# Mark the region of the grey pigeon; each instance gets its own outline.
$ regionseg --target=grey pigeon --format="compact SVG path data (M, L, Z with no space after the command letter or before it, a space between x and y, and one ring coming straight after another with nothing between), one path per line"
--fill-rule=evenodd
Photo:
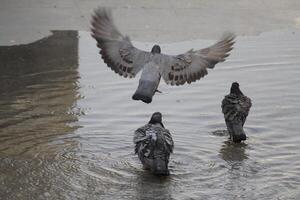
M250 109L252 105L251 99L244 95L241 91L239 87L239 83L235 82L231 85L230 94L226 95L223 100L222 103L222 112L223 112L226 124L230 137L233 142L239 143L244 140L246 140L246 135L243 129L244 124L248 115Z
M169 161L169 157L173 150L174 145L171 134L169 130L165 129L162 121L162 116L160 112L154 112L149 122L145 125L137 129L134 134L135 152L138 156L142 163L145 169L149 170L156 175L169 175L168 165Z
M219 62L223 62L228 55L229 57L229 51L233 49L234 40L235 36L231 33L225 34L218 42L207 48L196 50L191 49L185 53L173 56L171 55L162 54L160 46L154 45L151 52L144 51L134 47L128 36L124 36L119 32L114 23L112 17L111 10L105 8L99 7L95 11L92 17L92 36L97 40L97 46L101 49L100 52L105 63L115 72L122 76L131 78L135 77L138 72L142 70L142 71L138 87L135 93L132 97L135 100L140 100L146 103L150 103L154 94L159 90L157 90L161 76L167 84L178 85L189 84L203 77L208 73L207 68L212 69Z

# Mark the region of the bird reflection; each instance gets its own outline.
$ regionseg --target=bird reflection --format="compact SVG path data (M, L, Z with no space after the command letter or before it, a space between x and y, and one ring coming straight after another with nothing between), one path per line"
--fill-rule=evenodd
M172 184L171 177L164 177L166 176L158 177L156 176L144 171L144 172L137 177L136 192L137 192L136 196L139 197L136 199L142 200L155 199L168 200L172 200L172 193L170 187L171 182Z
M248 159L248 155L245 153L246 147L247 149L247 144L243 143L234 143L229 140L227 141L225 141L221 148L219 152L222 159L229 163L233 163L240 162L246 159Z

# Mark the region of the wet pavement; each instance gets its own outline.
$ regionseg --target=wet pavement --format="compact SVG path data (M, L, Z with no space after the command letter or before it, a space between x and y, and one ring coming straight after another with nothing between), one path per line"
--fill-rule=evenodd
M54 0L50 1L46 0L1 0L0 5L0 45L10 45L31 43L50 34L50 30L82 30L89 31L90 25L89 23L92 10L98 6L104 6L111 7L114 11L114 16L116 23L122 32L128 34L134 41L153 42L159 43L200 39L216 39L225 31L232 31L239 35L256 35L268 31L288 28L297 26L300 27L300 13L299 15L300 2L296 0L283 1L277 0L256 0L252 1L246 0L234 0L229 2L225 0L210 1L208 0L203 1L193 0L186 2L178 1L168 1L150 0L146 2L137 0L127 0L123 1L115 0Z

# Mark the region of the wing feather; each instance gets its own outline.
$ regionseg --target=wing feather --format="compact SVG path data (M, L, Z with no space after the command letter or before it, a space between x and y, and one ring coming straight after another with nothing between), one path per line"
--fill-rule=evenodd
M118 30L113 21L111 10L103 7L100 7L95 10L91 23L92 25L91 32L92 30L92 36L97 40L97 46L101 49L100 52L102 58L107 65L109 67L115 72L122 76L131 78L135 76L150 59L152 53L144 51L138 49L133 46L128 36L123 36Z
M226 121L237 122L241 121L244 124L247 117L250 109L252 105L251 99L249 97L245 96L239 96L232 94L228 94L230 95L226 95L222 101L222 111L224 115L224 117Z
M163 146L164 151L165 151L169 154L173 152L174 144L171 134L168 130L160 127L156 127L152 124L148 124L144 126L139 128L135 131L134 136L133 142L135 143L135 153L137 153L140 151L145 151L145 149L152 149L152 151L155 147L155 143L151 142L153 140L153 136L148 133L151 132L157 135L157 139L160 140L160 141Z
M211 46L206 48L194 51L195 50L190 50L186 53L175 56L161 55L163 57L159 59L165 61L160 65L162 69L161 68L163 78L167 84L176 85L182 85L186 83L190 84L190 83L200 79L208 74L207 68L213 68L217 63L225 61L225 58L229 56L229 52L233 49L235 35L231 33L228 33L221 38L218 42Z

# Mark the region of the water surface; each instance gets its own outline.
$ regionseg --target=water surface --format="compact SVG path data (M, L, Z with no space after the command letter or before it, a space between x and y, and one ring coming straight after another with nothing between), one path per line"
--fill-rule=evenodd
M299 134L300 108L300 42L300 31L296 29L281 30L250 37L238 37L233 52L226 62L219 64L203 79L193 84L179 87L169 86L162 82L159 88L163 93L155 95L152 104L146 104L130 99L138 84L138 79L124 79L107 68L99 55L94 41L87 32L67 31L54 31L51 36L27 45L5 46L0 47L0 84L0 194L3 199L300 199L300 138ZM132 142L134 130L146 123L154 111L162 112L165 126L172 132L175 148L170 160L170 176L166 178L158 178L143 170L139 161L133 150L134 146ZM238 81L243 92L252 99L253 105L245 125L245 130L248 137L245 143L236 145L229 143L221 108L221 101L228 92L232 81ZM162 45L162 52L172 54L182 53L192 48L202 48L214 42L207 39ZM152 44L135 42L136 46L150 51Z

